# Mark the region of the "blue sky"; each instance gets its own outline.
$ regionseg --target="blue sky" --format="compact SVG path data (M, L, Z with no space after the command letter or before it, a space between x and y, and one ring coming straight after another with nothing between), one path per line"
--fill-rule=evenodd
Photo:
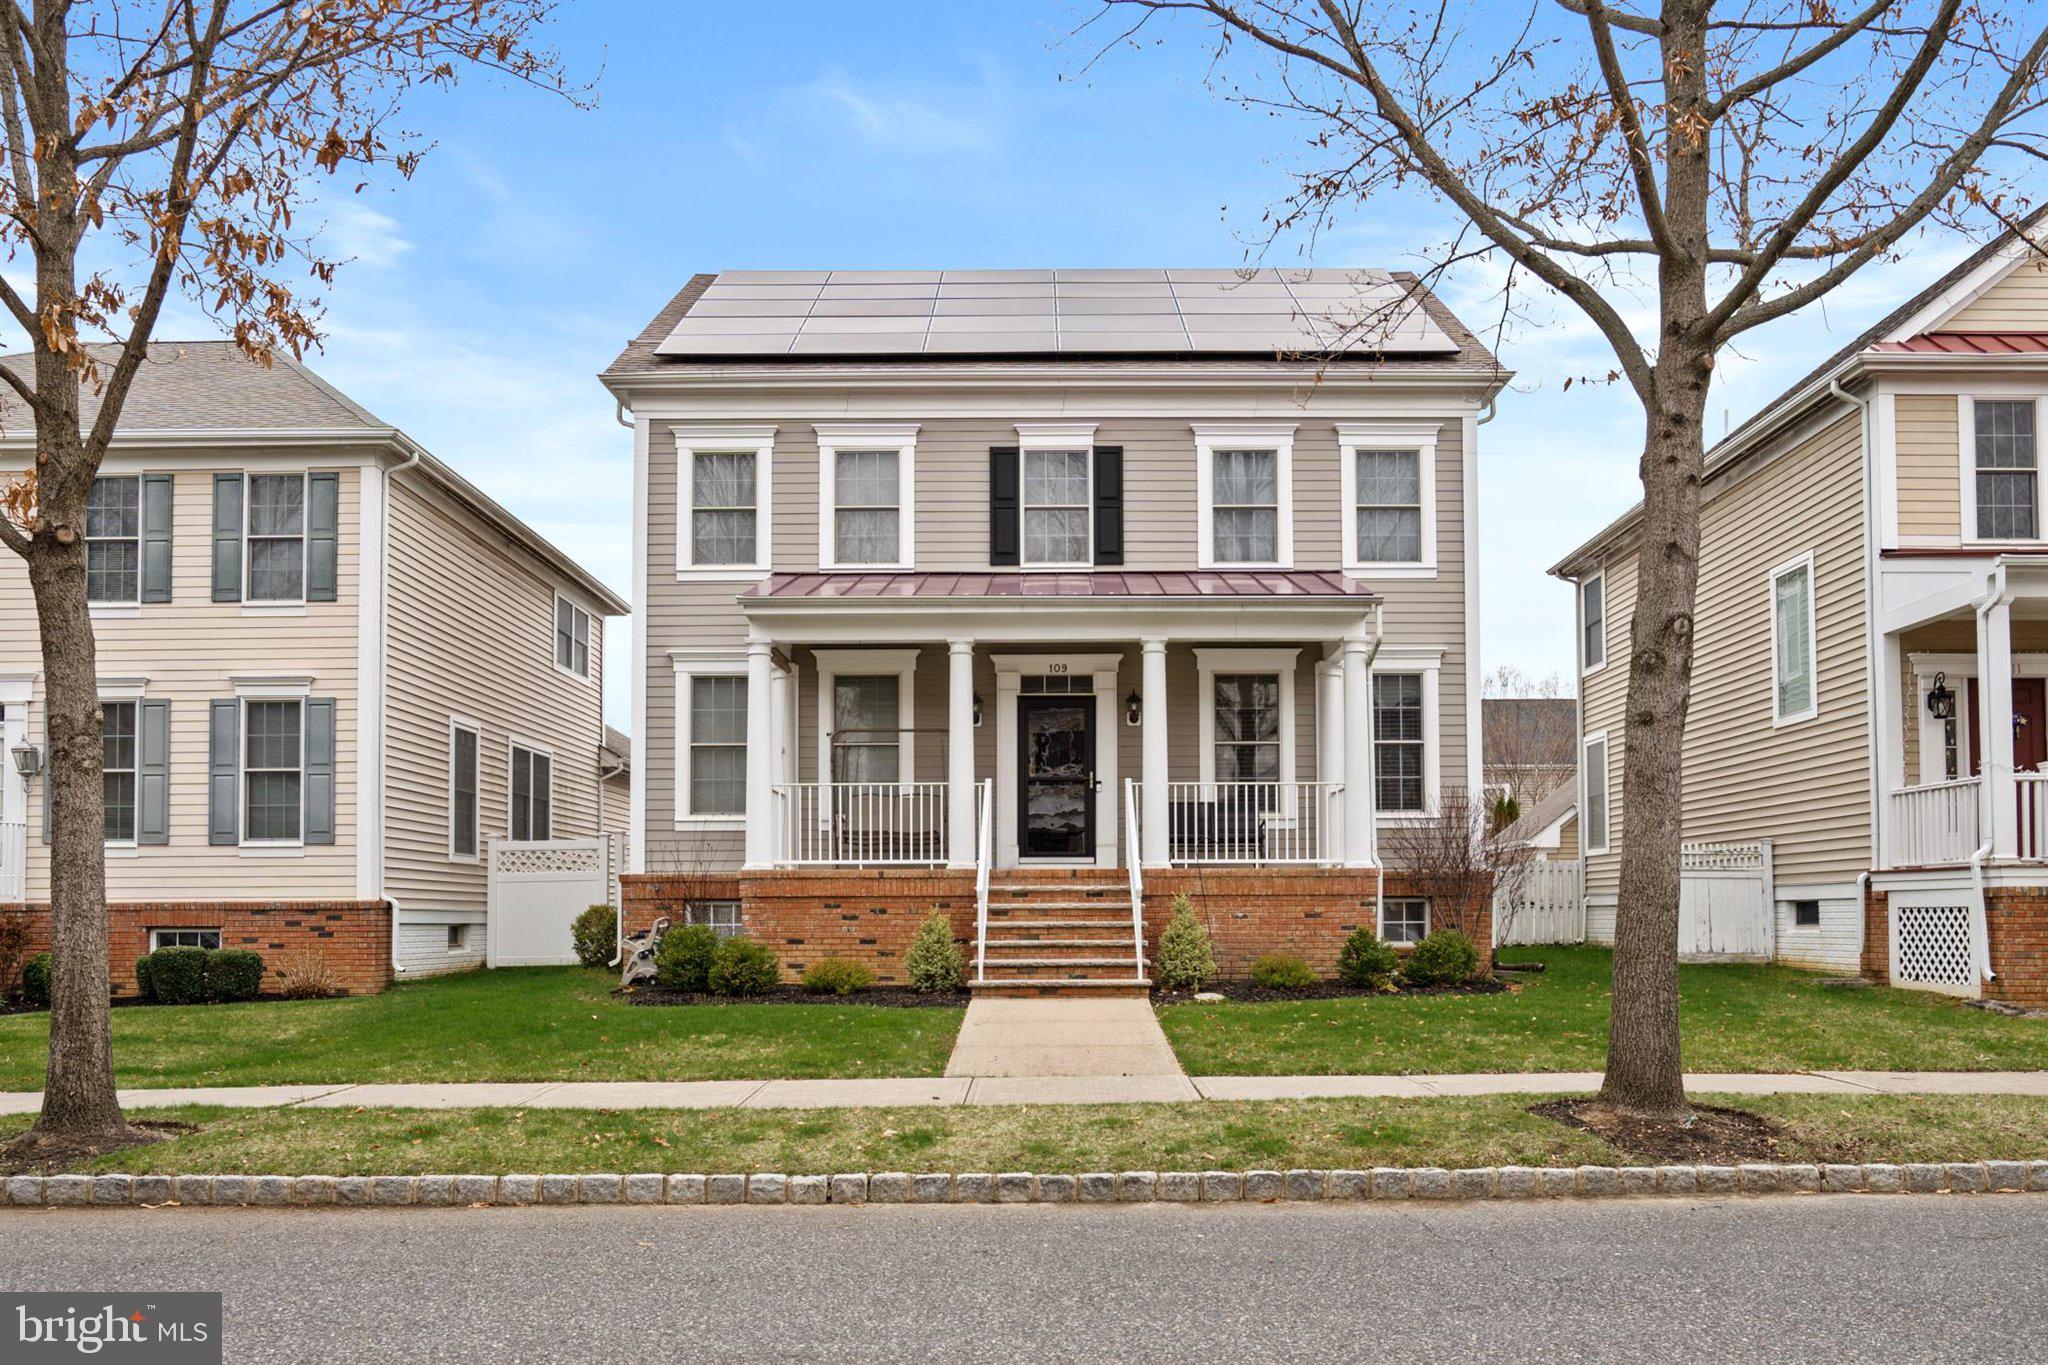
M486 78L415 103L411 120L435 145L412 183L323 201L330 252L354 258L330 292L326 346L310 362L373 411L403 427L630 597L631 449L595 374L692 271L744 267L965 267L1231 265L1242 263L1264 207L1284 192L1298 131L1205 89L1206 49L1190 27L1168 32L1166 45L1118 53L1081 75L1093 44L1066 36L1092 6L983 2L957 4L568 4L553 35L574 70L602 78L595 112ZM1545 674L1570 670L1570 593L1542 570L1635 500L1640 416L1625 390L1562 384L1610 368L1604 344L1575 314L1510 332L1503 355L1520 376L1481 435L1483 661ZM1827 308L1759 333L1724 365L1715 409L1738 422L1788 380L1955 260L1962 248L1944 243L1858 281ZM1306 259L1290 244L1268 262L1414 267L1443 220L1420 200L1359 205ZM1475 326L1488 315L1493 275L1477 268L1450 280L1446 299ZM607 714L622 726L628 714L627 630L612 625ZM208 335L189 310L176 312L158 335Z

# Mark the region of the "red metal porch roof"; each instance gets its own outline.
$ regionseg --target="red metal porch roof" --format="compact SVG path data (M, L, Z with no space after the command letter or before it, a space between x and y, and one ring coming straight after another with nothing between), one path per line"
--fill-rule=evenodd
M766 582L742 594L743 598L786 600L1021 597L1070 598L1286 599L1337 598L1368 602L1377 596L1369 587L1340 572L1307 570L1124 571L1052 572L817 572L772 574Z
M1917 354L1992 355L2048 354L2048 332L1956 332L1921 334L1900 342L1880 342L1871 346L1871 351L1878 354Z

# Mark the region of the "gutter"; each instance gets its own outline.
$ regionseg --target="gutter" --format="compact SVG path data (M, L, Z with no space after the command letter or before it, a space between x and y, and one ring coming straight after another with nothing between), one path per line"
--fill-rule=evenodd
M410 452L405 460L385 471L383 495L386 503L379 530L382 543L376 548L385 568L380 571L380 597L378 609L378 705L376 721L376 746L379 782L376 797L380 806L377 860L379 895L391 907L390 962L394 983L405 970L400 958L399 925L403 906L385 885L384 878L389 840L386 795L387 784L389 688L388 678L389 607L388 554L390 539L390 485L393 478L419 465L425 452L407 439L400 437Z
M1992 830L1988 827L1984 832L1986 841L1971 855L1970 864L1972 887L1972 927L1974 955L1980 981L1997 979L1990 963L1988 927L1983 866L1993 851ZM2010 603L2005 566L1999 563L1992 571L1992 587L1976 610L1979 639L1983 637L1984 617L1997 606ZM1986 752L1984 777L1987 802L1998 799L1990 781L1991 753ZM1973 723L1980 723L1980 717L1973 717ZM1996 817L1994 812L1991 823L1994 827Z

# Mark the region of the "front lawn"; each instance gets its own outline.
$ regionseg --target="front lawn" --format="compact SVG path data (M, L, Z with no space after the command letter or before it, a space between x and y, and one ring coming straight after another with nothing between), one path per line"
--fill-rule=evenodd
M1598 1138L1526 1112L1536 1096L1072 1106L738 1111L449 1110L175 1109L140 1114L200 1123L196 1134L104 1156L80 1169L142 1173L423 1174L541 1172L714 1172L1222 1170L1418 1166L1632 1164L1629 1154ZM2040 1159L2048 1100L2021 1097L1775 1096L1724 1100L1784 1122L1778 1158L1789 1162ZM0 1119L0 1139L26 1125L27 1119Z
M1172 1004L1158 1010L1162 1024L1189 1075L1392 1074L1599 1070L1604 1066L1611 953L1598 947L1504 949L1504 960L1542 960L1544 973L1509 977L1526 983L1515 993L1418 997L1360 997L1263 1004ZM1893 989L1827 989L1813 973L1775 966L1690 965L1679 968L1685 1063L1694 1072L1739 1072L1835 1069L1900 1070L2032 1070L2048 1066L2048 1021L2005 1017L1964 1007L1949 998Z
M669 1080L941 1075L962 1017L961 1009L759 1004L635 1007L611 997L612 974L575 968L525 968L473 972L398 985L380 995L321 1001L265 1001L228 1005L120 1008L113 1011L115 1061L120 1084L133 1087L430 1081ZM40 1089L46 1059L48 1015L0 1016L0 1090Z

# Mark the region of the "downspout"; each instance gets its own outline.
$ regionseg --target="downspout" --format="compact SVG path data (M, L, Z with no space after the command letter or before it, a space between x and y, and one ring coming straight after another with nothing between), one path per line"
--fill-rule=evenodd
M1873 446L1868 399L1856 396L1844 388L1837 377L1829 379L1828 393L1858 411L1863 475L1863 546L1866 610L1866 713L1870 724L1868 792L1871 839L1871 868L1887 864L1888 850L1884 845L1884 811L1886 775L1879 726L1892 723L1892 718L1878 715L1879 677L1883 652L1874 631L1878 585L1877 554L1880 529L1876 515L1876 461ZM1872 869L1866 869L1856 877L1859 894L1856 918L1859 972L1868 946L1868 896ZM1773 906L1774 932L1777 912Z
M1972 934L1980 980L1997 979L1990 960L1983 866L1992 854L1994 839L1992 828L1984 830L1985 841L1970 857L1972 888ZM1976 606L1979 641L1983 638L1985 616L1998 606L2010 602L2003 566L1994 569L1991 578L1992 586L1985 599ZM1987 799L1995 802L1998 793L1989 790L1992 749L1988 743L1985 747L1982 779L1987 787ZM1972 716L1973 724L1981 724L1981 718ZM1995 826L1996 815L1994 811L1990 822Z
M385 472L384 486L385 507L379 530L381 543L377 548L380 561L378 619L379 683L376 737L380 779L377 798L381 806L386 807L388 740L389 683L388 662L389 627L388 622L388 550L390 542L390 486L393 478L419 464L422 453L415 445L406 459ZM388 828L380 812L378 835L381 845L377 853L378 882L381 898L391 907L390 962L394 982L403 974L404 967L400 959L400 940L398 931L403 907L384 882Z
M1374 867L1376 872L1376 911L1383 924L1384 908L1385 868L1378 843L1378 813L1375 809L1372 830ZM1373 605L1373 633L1364 664L1369 692L1371 687L1371 668L1380 649L1383 637L1383 604L1376 601ZM1370 718L1371 707L1368 703L1367 712Z
M599 829L603 829L605 814L604 789L608 779L629 771L629 763L621 763L609 769L600 768L598 792L599 816ZM623 903L615 908L615 954L607 966L618 967L623 959ZM605 835L608 858L610 847L609 835Z

